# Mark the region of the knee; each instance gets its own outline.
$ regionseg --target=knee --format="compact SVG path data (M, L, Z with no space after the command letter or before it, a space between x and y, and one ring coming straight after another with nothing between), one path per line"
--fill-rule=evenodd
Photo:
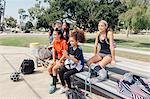
M91 58L87 61L87 65L90 66L93 62L93 57Z
M90 58L87 62L88 68L90 66L92 62Z
M52 71L52 67L49 67L48 70L49 73L53 72Z
M57 68L55 65L52 69L53 73L54 72L58 69Z
M48 68L48 72L50 75L52 71L49 69Z
M105 68L107 64L110 64L108 63L110 62L106 63L100 61L98 64L102 67Z
M63 70L59 69L61 70L58 70L59 75L62 76L64 74Z

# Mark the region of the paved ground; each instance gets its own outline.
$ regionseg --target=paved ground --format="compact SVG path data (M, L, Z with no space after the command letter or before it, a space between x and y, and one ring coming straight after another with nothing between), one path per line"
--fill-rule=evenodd
M15 72L13 71L18 70L19 67L24 58L30 58L32 57L28 56L30 52L30 50L25 48L6 47L5 47L0 47L0 83L0 98L4 98L19 99L29 98L36 99L46 99L51 98L60 99L62 98L65 99L65 94L61 95L57 93L53 94L52 95L48 94L48 90L49 84L51 80L46 70L47 69L40 68L36 68L36 72L34 74L30 75L24 75L22 76L22 80L18 82L13 82L9 79L10 73ZM56 97L57 95L57 98Z
M27 75L22 75L22 79L18 82L15 82L11 81L9 77L11 73L19 69L19 67L24 58L28 58L35 59L31 56L30 52L32 51L29 48L4 46L0 46L0 99L66 99L66 98L65 94L59 94L57 90L57 92L53 94L49 94L48 91L49 85L51 81L51 79L48 74L47 70L41 67L39 69L39 67L35 69L37 71L33 74ZM93 95L94 98L93 99L102 99L102 97L100 98L100 96ZM58 89L59 89L61 85L59 84L57 85Z

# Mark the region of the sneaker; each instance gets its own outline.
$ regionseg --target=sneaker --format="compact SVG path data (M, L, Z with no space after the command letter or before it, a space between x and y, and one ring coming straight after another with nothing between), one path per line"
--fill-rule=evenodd
M99 77L98 75L98 79L105 80L108 78L108 71L106 71L103 67L98 73Z
M51 94L55 92L56 91L56 87L53 85L54 86L50 86L49 90L49 94Z
M96 64L92 64L90 65L91 69L90 74L91 72L90 78L95 77L99 76L98 75L98 71L102 69L100 66L101 65Z
M98 76L96 77L95 77L88 79L89 82L94 83L100 82L106 80L108 77L108 73L104 68L102 69L98 72Z
M94 71L96 70L91 69L90 74L90 78L95 77L97 77L98 76L97 72Z
M58 93L62 94L66 92L66 88L65 87L61 87L58 92Z

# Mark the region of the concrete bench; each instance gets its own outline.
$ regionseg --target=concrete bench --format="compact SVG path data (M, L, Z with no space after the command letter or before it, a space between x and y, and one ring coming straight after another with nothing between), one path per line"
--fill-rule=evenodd
M130 97L125 96L122 94L118 92L117 87L117 81L119 81L119 80L123 75L124 74L128 72L132 72L132 73L143 77L150 78L150 67L148 66L142 66L140 65L127 62L117 62L115 66L108 65L106 68L107 71L108 69L109 78L108 80L96 83L94 83L90 86L97 91L106 95L115 99L125 98L125 99ZM75 74L74 78L79 81L83 83L84 85L85 83L85 81L88 76L88 73L87 69L88 69L85 65L85 71L78 73Z
M113 75L116 73L110 72L109 73L110 77L111 78L105 81L96 83L92 83L91 87L97 91L106 95L113 98L117 99L118 97L118 99L123 98L129 98L121 94L117 91L117 81L120 77L119 73L118 75ZM74 79L75 79L83 83L84 85L85 83L85 81L88 76L88 71L84 71L84 72L77 73L75 74Z

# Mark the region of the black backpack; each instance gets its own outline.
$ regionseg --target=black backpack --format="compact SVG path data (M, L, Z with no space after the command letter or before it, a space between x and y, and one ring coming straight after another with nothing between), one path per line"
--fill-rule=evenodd
M67 99L86 99L86 98L83 92L77 89L70 89L67 91L66 92Z
M26 74L32 74L33 73L35 68L34 65L34 61L30 59L24 59L21 65L21 73Z

